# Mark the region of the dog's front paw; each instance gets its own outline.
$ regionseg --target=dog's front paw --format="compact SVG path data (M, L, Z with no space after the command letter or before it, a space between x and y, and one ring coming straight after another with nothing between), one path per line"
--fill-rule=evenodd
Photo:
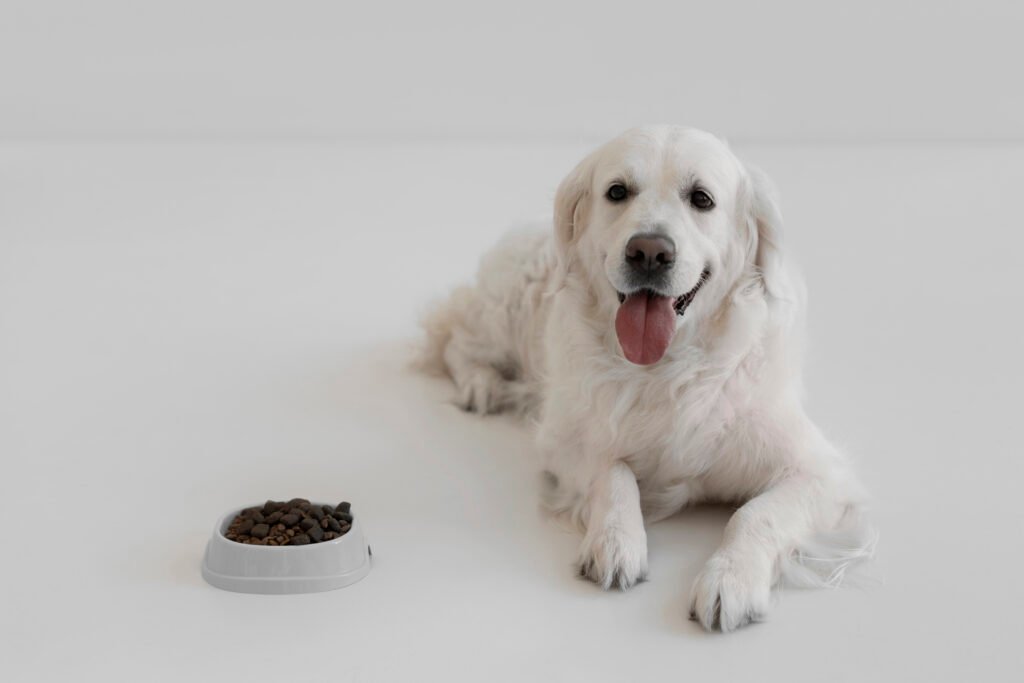
M606 590L614 586L624 590L647 578L648 571L646 534L642 526L637 530L626 530L618 526L610 526L593 533L587 533L581 546L578 564L580 575L592 580Z
M698 621L705 629L729 632L749 623L763 620L770 608L772 576L770 564L757 559L745 558L719 551L708 562L694 583L690 612L692 618Z

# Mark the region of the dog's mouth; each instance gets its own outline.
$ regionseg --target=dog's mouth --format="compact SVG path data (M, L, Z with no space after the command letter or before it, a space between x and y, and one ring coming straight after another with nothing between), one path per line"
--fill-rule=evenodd
M617 313L615 326L621 348L627 360L636 364L647 365L655 363L663 357L675 333L675 318L683 315L700 290L710 277L710 270L705 267L695 287L678 297L667 296L650 289L643 289L627 294L618 291L620 306Z

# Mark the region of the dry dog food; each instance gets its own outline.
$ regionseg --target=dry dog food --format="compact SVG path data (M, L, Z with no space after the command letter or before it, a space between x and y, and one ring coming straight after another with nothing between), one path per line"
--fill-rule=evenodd
M286 502L268 500L264 505L244 509L234 518L225 534L229 540L245 544L275 546L292 545L303 545L333 540L345 534L350 530L353 519L350 502L341 502L336 506L311 504L307 499L295 498Z

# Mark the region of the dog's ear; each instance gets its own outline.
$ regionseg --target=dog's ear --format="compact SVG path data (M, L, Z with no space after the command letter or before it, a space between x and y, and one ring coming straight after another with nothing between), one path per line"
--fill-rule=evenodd
M763 284L765 291L769 296L782 300L792 300L796 295L791 277L784 258L782 217L779 209L775 187L765 173L761 169L747 165L749 181L747 191L747 218L755 251L754 262Z
M556 193L554 205L554 226L557 251L562 267L567 270L571 260L571 247L579 237L585 227L587 204L586 200L589 196L593 163L589 157L579 163L560 184Z

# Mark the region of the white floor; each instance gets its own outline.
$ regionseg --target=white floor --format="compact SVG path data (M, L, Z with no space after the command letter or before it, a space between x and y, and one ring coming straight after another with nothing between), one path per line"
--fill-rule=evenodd
M546 214L556 183L584 151L572 146L12 145L0 146L0 503L4 527L0 580L0 677L5 681L275 680L279 681L590 680L982 681L1020 680L1024 609L1021 422L1024 148L740 148L774 176L783 194L792 249L803 264L810 291L809 409L857 459L876 500L882 586L824 591L784 591L770 622L727 636L706 634L684 616L691 581L720 538L727 510L699 508L651 528L651 580L628 593L604 593L572 576L576 538L538 515L534 458L528 429L508 419L471 417L446 404L449 387L403 369L418 310L473 273L477 256L509 223ZM216 518L233 506L274 496L353 501L372 538L375 566L363 582L332 593L274 598L221 592L202 582L198 563Z

